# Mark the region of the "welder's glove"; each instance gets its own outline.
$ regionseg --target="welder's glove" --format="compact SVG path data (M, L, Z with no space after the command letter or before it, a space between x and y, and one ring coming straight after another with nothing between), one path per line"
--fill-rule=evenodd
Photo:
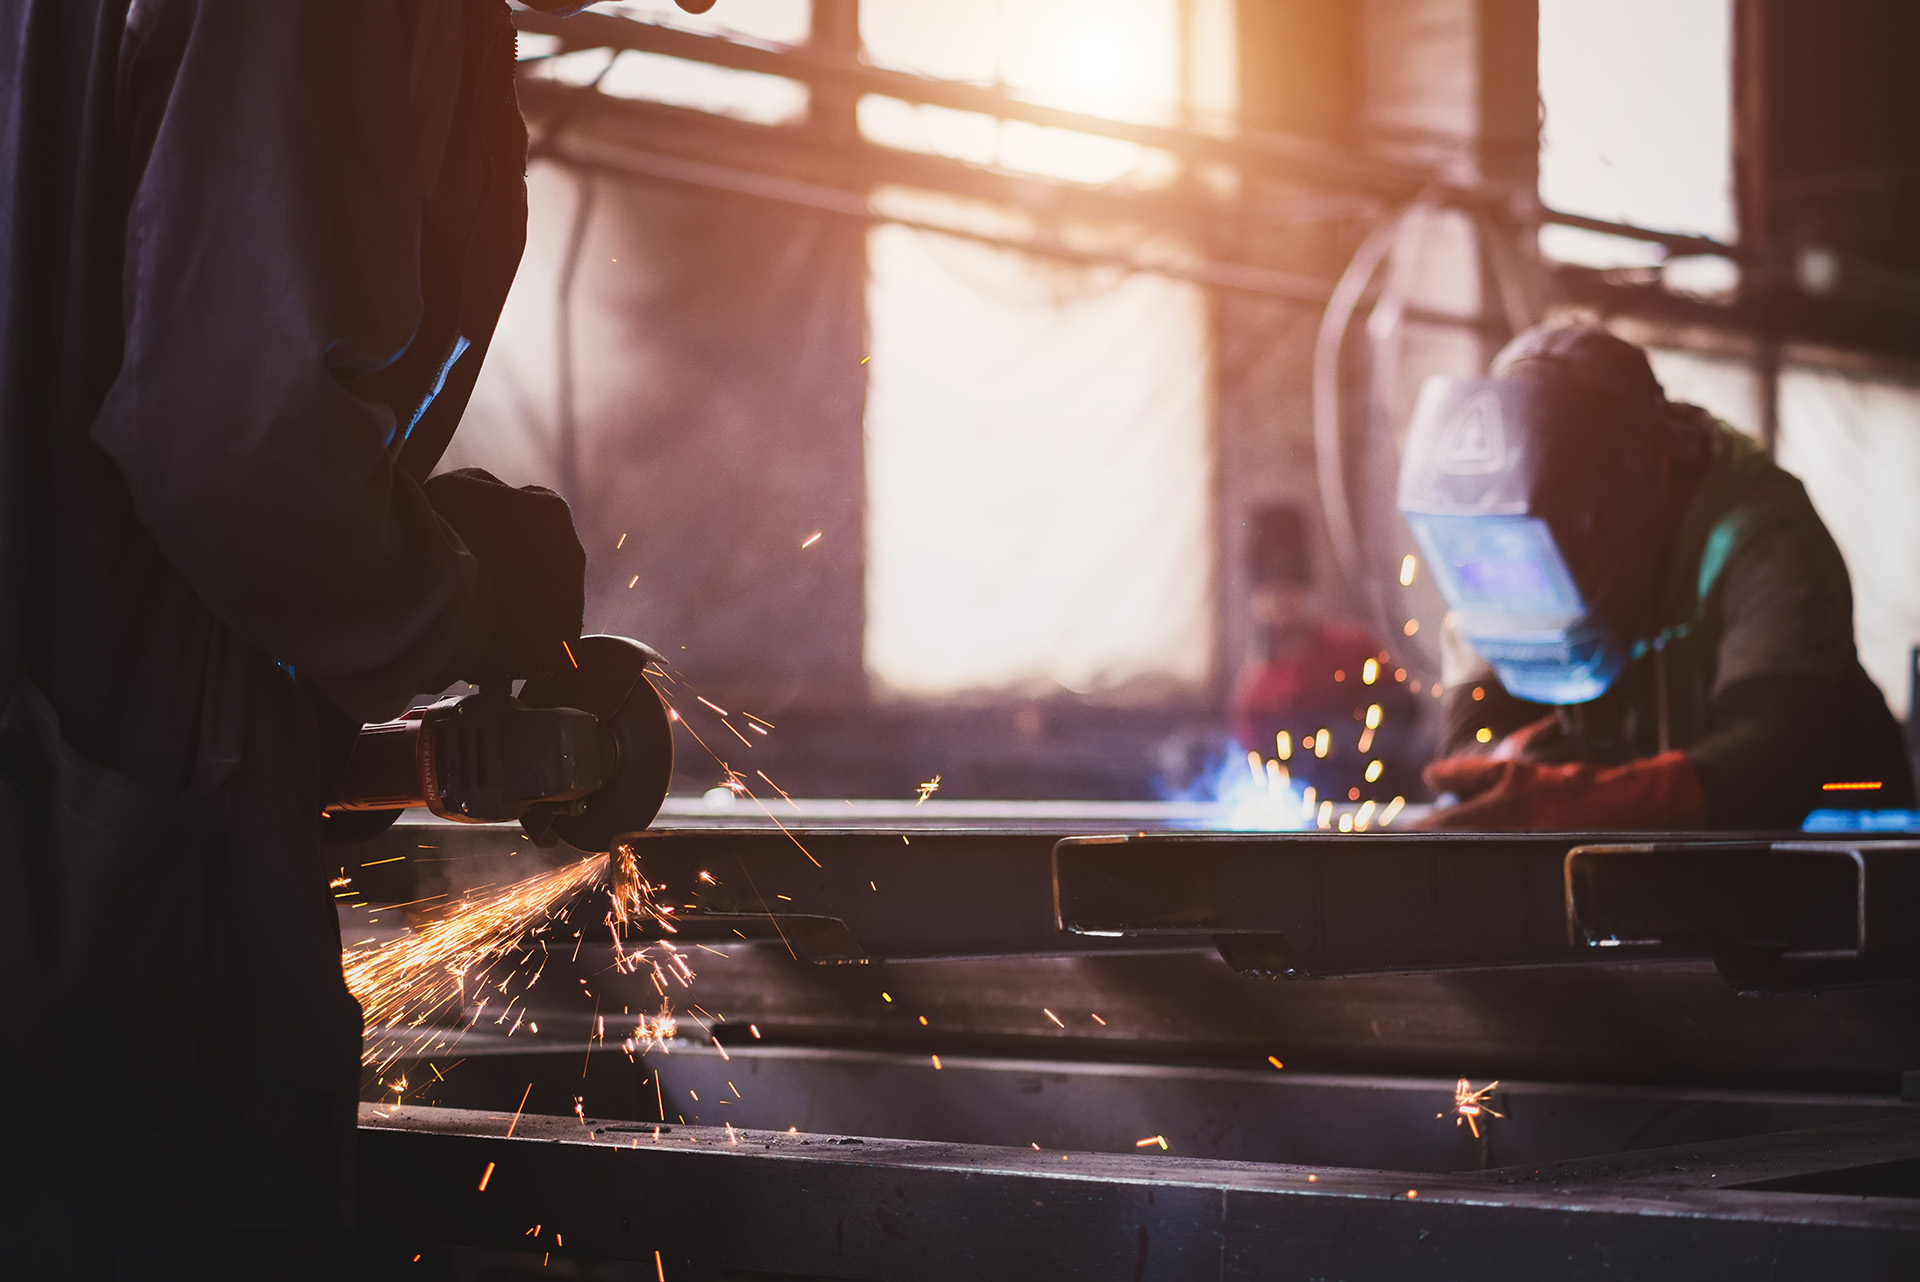
M529 677L565 668L570 661L565 645L579 638L583 624L585 556L565 500L550 490L535 486L512 488L485 471L471 468L435 475L423 487L433 510L459 535L489 578L496 606L492 637L475 672L459 674L474 681Z
M1415 827L1427 830L1504 832L1687 829L1705 827L1708 818L1706 799L1695 770L1683 752L1672 751L1622 765L1550 764L1479 757L1456 757L1433 762L1425 771L1425 780L1435 793L1454 793L1461 803L1434 811Z

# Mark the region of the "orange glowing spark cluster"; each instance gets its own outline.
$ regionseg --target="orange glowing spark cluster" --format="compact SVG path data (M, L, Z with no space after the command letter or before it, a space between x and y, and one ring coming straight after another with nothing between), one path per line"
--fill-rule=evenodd
M1306 756L1325 761L1335 753L1336 738L1331 726L1293 730L1277 730L1271 759L1251 749L1245 754L1255 788L1266 792L1272 817L1287 827L1297 806L1300 826L1350 833L1391 826L1408 804L1402 794L1385 801L1365 796L1366 790L1357 784L1346 789L1345 800L1356 807L1344 814L1332 796L1321 797L1318 786L1295 781L1292 772L1297 765L1311 767ZM1379 785L1387 778L1387 761L1375 756L1377 739L1386 720L1386 706L1379 701L1353 708L1354 721L1361 723L1354 750L1364 762L1361 769L1365 785ZM1358 670L1360 685L1375 687L1384 685L1392 655L1386 649L1364 659ZM1398 683L1410 680L1404 667L1393 670L1392 681ZM1349 674L1343 668L1333 672L1334 682L1343 683ZM1418 679L1409 681L1415 693L1422 688ZM1442 692L1436 682L1434 694Z
M671 933L670 913L654 901L654 888L640 877L632 851L623 845L610 856L596 856L533 876L505 888L475 890L399 938L343 951L346 984L362 1006L367 1029L362 1062L380 1072L401 1058L446 1049L491 1012L493 1024L505 1024L513 1016L510 1035L525 1017L524 999L543 973L555 927L569 923L577 901L586 891L603 886L611 902L603 914L619 970L630 974L648 965L664 999L670 979L686 986L693 976L683 956L662 940L663 957L648 946L627 950L620 941L624 928L649 921ZM643 1050L674 1036L678 1027L664 1003L659 1016L642 1016L626 1045ZM585 930L574 932L576 954Z
M1485 1101L1500 1083L1497 1079L1482 1088L1474 1089L1464 1076L1456 1083L1454 1105L1456 1126L1463 1124L1467 1125L1476 1139L1480 1138L1479 1122L1486 1118L1504 1118L1503 1114L1492 1109ZM1436 1118L1442 1118L1446 1113L1436 1113Z
M643 1053L657 1045L664 1050L669 1042L678 1035L678 1021L670 1012L670 1004L663 1000L662 1009L658 1015L641 1015L633 1032L625 1039L623 1046L630 1059L636 1052Z

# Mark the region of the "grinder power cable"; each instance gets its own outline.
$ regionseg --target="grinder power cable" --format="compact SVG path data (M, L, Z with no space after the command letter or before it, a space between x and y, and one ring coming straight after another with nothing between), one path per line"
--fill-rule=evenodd
M669 713L647 674L649 667L664 670L665 658L643 643L619 636L593 634L568 645L574 667L524 681L518 694L492 686L412 710L397 720L364 726L357 735L326 810L330 824L355 839L378 835L406 809L423 807L445 820L468 823L518 822L535 843L546 847L559 840L585 853L606 853L625 835L645 829L659 812L672 778L673 746Z

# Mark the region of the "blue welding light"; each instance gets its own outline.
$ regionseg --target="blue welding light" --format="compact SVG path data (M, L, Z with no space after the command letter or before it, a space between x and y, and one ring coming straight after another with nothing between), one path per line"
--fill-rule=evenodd
M1920 812L1900 809L1888 810L1849 810L1833 808L1812 810L1803 820L1802 831L1824 833L1856 832L1909 833L1920 832Z

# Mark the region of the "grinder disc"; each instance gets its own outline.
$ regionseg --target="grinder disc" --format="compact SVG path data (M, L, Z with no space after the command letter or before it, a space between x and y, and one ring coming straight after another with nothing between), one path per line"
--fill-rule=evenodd
M533 806L522 821L530 837L544 845L556 836L585 853L604 853L624 835L645 829L661 808L672 778L673 740L666 707L644 673L649 665L664 665L665 659L649 647L625 637L596 635L581 638L570 646L578 667L526 681L518 697L528 706L577 708L594 716L602 726L602 742L612 766L606 784L586 798L580 814L557 813L554 806Z

